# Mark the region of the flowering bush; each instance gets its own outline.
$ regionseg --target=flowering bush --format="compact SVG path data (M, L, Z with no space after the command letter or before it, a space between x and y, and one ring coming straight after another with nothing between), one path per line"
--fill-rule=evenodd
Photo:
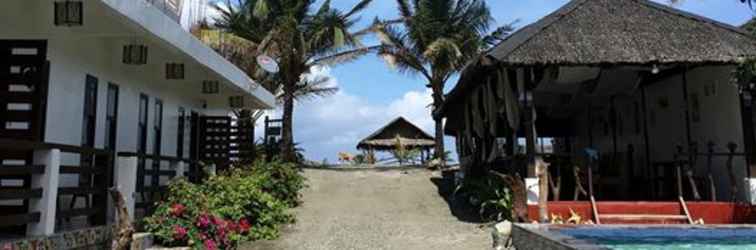
M278 161L268 162L258 161L250 166L245 167L245 172L261 177L261 186L265 192L269 193L286 204L291 207L297 207L300 203L300 192L305 186L306 179L302 176L300 171L295 164Z
M159 242L167 246L189 246L199 249L226 249L233 248L243 241L266 239L273 239L278 237L280 225L294 222L294 217L286 211L294 201L298 202L299 192L304 185L304 180L295 167L277 163L255 163L252 167L229 170L225 173L211 177L200 185L190 183L182 179L177 179L171 183L167 197L159 204L153 214L144 220L147 231L153 233Z

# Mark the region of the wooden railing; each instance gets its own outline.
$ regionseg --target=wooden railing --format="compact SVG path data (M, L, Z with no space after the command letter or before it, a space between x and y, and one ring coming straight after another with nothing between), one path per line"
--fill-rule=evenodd
M135 192L137 200L133 208L142 210L138 217L142 217L151 214L154 209L155 204L165 195L169 183L165 179L171 179L182 176L195 183L201 181L204 175L200 163L189 159L169 156L158 156L154 155L129 152L119 152L117 157L136 158L136 164L137 164Z
M700 157L706 159L706 177L697 179L704 179L707 184L709 197L710 201L717 201L717 188L714 178L714 158L726 158L725 166L728 172L730 200L735 201L740 190L738 190L738 182L743 180L743 178L738 178L735 173L735 158L746 158L749 154L745 152L737 152L738 145L734 143L726 144L727 152L716 152L716 145L712 142L708 142L706 152L699 152L697 144L694 143L690 145L688 151L684 151L683 146L677 146L677 152L674 157L675 161L676 181L676 188L678 196L682 197L684 193L683 183L687 181L689 184L691 194L695 200L701 200L702 196L699 191L696 183L695 168ZM744 170L747 176L750 177L750 168L746 165ZM749 185L743 185L747 189Z
M113 183L113 171L114 155L112 151L60 144L8 139L0 139L0 160L9 160L25 163L10 165L0 165L0 179L13 180L20 180L23 185L12 187L0 187L0 200L4 201L23 200L22 205L7 205L2 208L4 213L0 216L0 228L17 227L14 234L24 234L19 232L23 231L31 234L42 235L54 232L56 222L68 220L74 217L86 216L89 225L104 225L106 221L108 199L107 190ZM61 175L78 174L79 185L60 187ZM60 164L76 158L67 158L65 162L61 158L62 154L78 156L80 165ZM71 196L72 203L64 210L61 197ZM76 206L77 198L84 198L85 202L83 206ZM52 191L49 187L59 187Z

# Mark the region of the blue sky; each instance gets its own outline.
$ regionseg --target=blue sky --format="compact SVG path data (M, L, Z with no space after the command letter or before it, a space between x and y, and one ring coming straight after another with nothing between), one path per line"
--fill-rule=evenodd
M382 60L374 55L369 55L355 62L333 68L319 69L318 74L330 75L333 79L332 84L338 85L340 91L331 97L298 103L295 109L295 139L305 150L305 154L309 159L319 161L326 159L334 163L338 152L356 152L355 146L358 141L397 116L402 115L432 134L433 124L428 107L432 100L423 80L418 77L403 75L388 68ZM496 21L496 26L518 21L516 26L520 27L537 20L568 2L567 0L487 0ZM733 25L740 25L753 17L754 13L737 0L683 0L675 7ZM368 10L363 13L361 21L362 25L368 25L376 16L385 19L397 17L395 0L374 0ZM332 6L343 10L350 8L359 0L332 0ZM447 138L446 149L454 152L454 144ZM453 79L446 84L448 90L457 82ZM374 39L367 38L366 44L376 43ZM654 0L667 4L666 0Z

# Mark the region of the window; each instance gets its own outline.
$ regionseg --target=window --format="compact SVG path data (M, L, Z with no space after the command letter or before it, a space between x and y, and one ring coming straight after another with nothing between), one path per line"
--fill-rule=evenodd
M111 82L108 86L107 96L106 113L106 128L105 145L105 149L110 150L116 150L117 127L118 105L119 91L119 87Z
M83 114L81 140L81 145L87 147L95 147L96 120L97 96L97 89L98 79L90 75L86 76L84 99Z
M186 112L184 108L183 107L179 107L178 112L178 117L177 140L177 151L176 156L179 158L183 158L184 154L185 132L186 116Z
M162 139L162 124L163 108L163 104L162 100L156 99L154 108L154 120L153 124L154 124L153 130L154 134L153 149L153 153L156 157L161 155Z

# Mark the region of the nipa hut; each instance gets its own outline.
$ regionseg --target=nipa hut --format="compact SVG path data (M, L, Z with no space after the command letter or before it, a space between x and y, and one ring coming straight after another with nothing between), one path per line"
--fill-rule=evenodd
M407 120L402 116L393 120L387 124L359 142L356 148L365 152L369 159L373 159L371 163L375 163L374 160L375 151L391 151L396 150L398 142L407 150L421 150L421 159L424 161L430 157L430 150L434 147L435 143L434 138L412 123Z
M551 162L548 173L553 183L549 189L531 189L530 203L552 192L551 199L576 199L586 185L590 195L605 200L676 200L680 198L715 201L754 200L751 166L756 166L756 139L754 131L753 83L733 80L733 72L738 64L756 55L756 41L744 30L647 0L573 0L555 12L534 23L524 27L467 66L455 88L450 92L443 107L434 114L446 118L445 134L456 137L462 167L468 176L480 176L492 170L523 175L530 188L536 182L536 159L543 158ZM538 138L549 138L555 152L539 152ZM525 154L520 156L520 139L524 139Z

